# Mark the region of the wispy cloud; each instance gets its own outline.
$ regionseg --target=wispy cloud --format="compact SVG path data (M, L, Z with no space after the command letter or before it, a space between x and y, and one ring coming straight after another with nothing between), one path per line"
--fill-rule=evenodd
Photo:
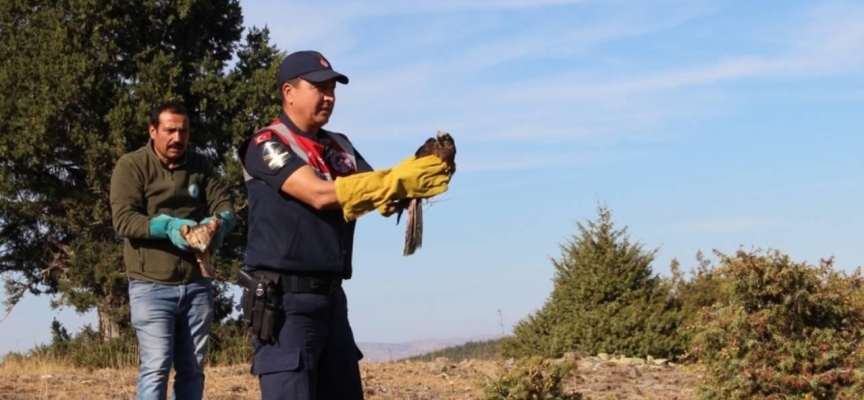
M437 71L442 71L442 75L469 77L487 68L520 60L533 61L537 62L532 69L529 64L524 72L523 77L515 80L520 81L535 75L538 66L547 63L551 65L565 63L573 57L586 54L593 49L607 44L672 28L694 18L706 15L716 10L696 1L685 7L670 9L668 13L656 14L639 7L627 7L612 15L604 16L599 19L574 22L571 16L547 16L514 29L507 22L501 22L497 29L489 29L494 36L475 44L465 44L461 51L454 51L454 57L435 61ZM428 64L430 60L423 60L421 64Z
M783 224L779 221L763 217L728 217L726 218L717 218L683 224L678 227L683 232L712 234L729 233L737 233L759 229L783 227Z
M723 11L722 3L714 1L616 2L613 6L589 1L490 1L394 2L328 4L326 14L321 6L304 3L263 3L285 11L285 23L271 23L276 43L289 49L318 48L330 56L336 66L352 78L351 87L341 88L333 125L345 127L365 140L411 138L445 128L474 141L591 141L663 133L681 119L708 118L735 109L748 84L857 72L864 63L864 5L836 3L809 6L796 15L772 20L750 32L737 32L733 40L771 37L695 56L680 50L658 53L668 48L699 47L692 37L693 22ZM261 24L279 13L260 4L246 5L249 23ZM653 51L639 50L646 45Z
M831 6L824 5L811 9L798 20L793 21L774 32L760 32L761 34L787 36L792 39L785 42L786 54L771 56L747 55L734 55L706 64L632 76L617 77L596 82L586 81L581 73L568 73L551 77L541 77L534 81L531 96L548 98L550 92L561 96L556 99L584 99L602 97L622 97L645 92L677 89L758 77L770 79L813 76L857 71L864 62L864 6L847 5L843 7L835 4ZM518 93L514 91L510 97L523 97L525 93ZM564 86L561 82L570 82Z
M409 2L401 0L380 0L372 2L364 3L357 2L352 4L357 15L384 15L422 13L441 13L461 11L480 11L513 10L565 5L579 3L589 3L597 0L443 0L420 2Z
M388 17L396 18L415 15L428 16L431 21L425 35L417 35L414 31L402 32L396 37L423 38L437 38L448 40L444 35L428 36L432 31L451 36L459 36L463 29L472 30L472 22L468 21L459 26L448 27L446 23L440 24L441 19L454 21L452 14L459 12L480 12L521 10L592 2L592 0L446 0L430 2L412 2L397 0L378 0L366 2L352 1L332 1L325 4L296 1L258 0L242 4L248 25L269 26L277 43L290 51L311 48L318 49L332 57L354 52L355 46L358 42L356 31L365 29L363 24L374 24L365 27L380 30L388 28L378 20ZM388 47L389 43L378 43L383 47Z

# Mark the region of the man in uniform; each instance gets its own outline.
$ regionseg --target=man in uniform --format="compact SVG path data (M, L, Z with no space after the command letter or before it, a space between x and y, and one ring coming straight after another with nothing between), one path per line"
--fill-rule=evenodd
M277 77L283 111L273 122L241 143L237 152L244 166L249 202L249 226L245 265L240 274L240 283L245 287L243 301L244 317L255 335L252 373L258 375L263 399L324 399L353 400L363 398L358 362L363 357L355 343L347 315L346 297L340 283L352 276L352 252L355 224L358 217L376 209L389 216L388 202L406 197L425 198L445 192L449 181L446 164L437 157L408 158L390 169L373 170L354 148L346 136L323 129L334 109L336 83L348 84L348 78L334 70L326 58L316 51L300 51L288 55L279 66Z
M137 399L166 399L168 378L173 363L176 372L172 397L180 399L202 399L204 384L204 363L214 308L212 279L203 276L192 250L179 231L181 226L198 224L218 213L224 220L211 249L217 249L236 222L230 195L211 164L201 155L186 151L190 132L187 112L182 105L169 102L156 108L150 115L149 126L150 139L143 147L121 156L112 174L110 186L110 200L114 228L124 240L124 259L129 282L131 321L138 338L140 362L137 384Z

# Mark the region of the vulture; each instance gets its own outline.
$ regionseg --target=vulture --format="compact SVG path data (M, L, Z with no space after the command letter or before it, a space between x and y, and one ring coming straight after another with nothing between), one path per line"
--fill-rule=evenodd
M422 246L423 226L423 220L421 199L415 198L406 198L398 201L396 206L397 218L397 226L400 221L403 211L407 210L405 240L403 252L403 256L407 256L411 255ZM419 158L433 155L438 157L444 161L448 166L448 172L451 176L455 173L456 169L455 159L456 151L455 141L448 132L438 131L436 137L427 139L415 153L415 157Z

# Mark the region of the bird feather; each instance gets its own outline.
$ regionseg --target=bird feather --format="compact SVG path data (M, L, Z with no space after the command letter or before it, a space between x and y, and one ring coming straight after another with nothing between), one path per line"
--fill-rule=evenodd
M407 210L407 215L405 237L405 241L403 251L403 256L408 256L414 254L416 250L422 247L423 231L423 212L422 203L423 199L413 198L400 200L397 207L397 223L398 225L403 210ZM455 161L456 149L455 142L450 134L446 132L439 131L435 138L428 138L420 148L414 153L417 158L434 155L440 158L448 164L448 173L452 176L455 172L456 168Z

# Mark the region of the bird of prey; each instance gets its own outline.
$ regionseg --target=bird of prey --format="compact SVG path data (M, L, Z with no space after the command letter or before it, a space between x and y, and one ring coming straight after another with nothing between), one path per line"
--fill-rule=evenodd
M220 215L216 214L207 223L194 225L195 226L184 225L180 228L180 232L192 249L201 268L203 276L213 278L217 278L217 272L213 266L211 260L211 247L213 240L220 230L223 221Z
M406 221L405 242L403 252L403 256L407 256L412 254L422 246L423 226L423 215L421 199L415 198L406 198L398 201L396 205L397 219L397 225L399 222L403 211L407 209L408 214ZM448 173L452 176L456 170L455 158L456 152L456 148L455 141L448 132L438 131L435 138L428 138L425 142L415 153L415 157L419 158L433 155L438 157L444 161L448 166Z

